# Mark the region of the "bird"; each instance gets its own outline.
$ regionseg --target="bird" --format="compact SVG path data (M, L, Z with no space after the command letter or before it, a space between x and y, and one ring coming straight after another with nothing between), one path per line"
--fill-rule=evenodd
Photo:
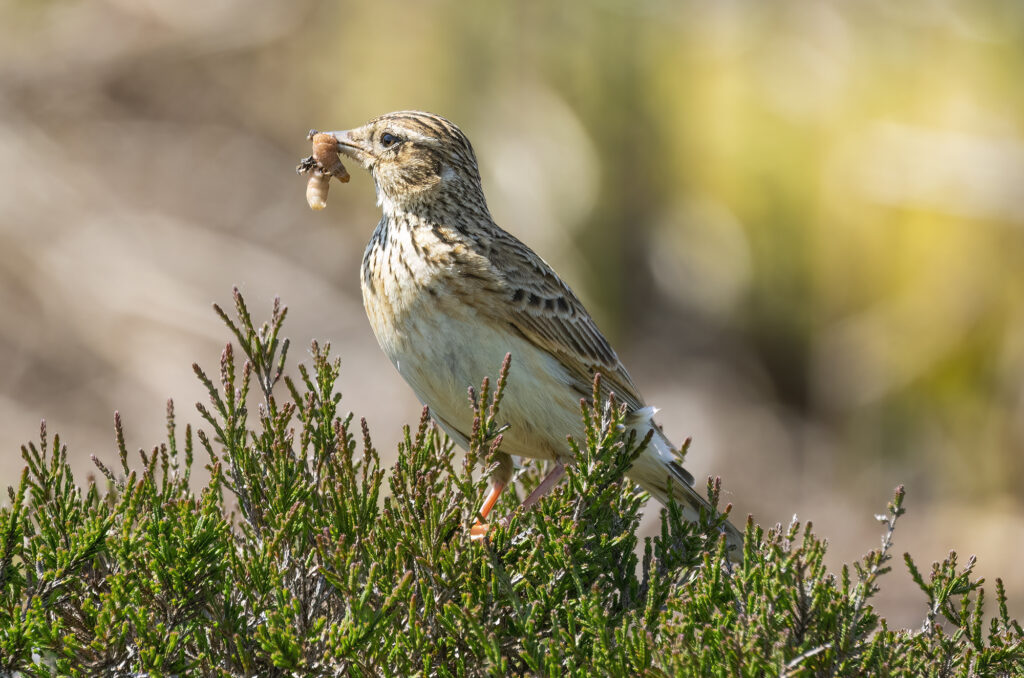
M558 483L573 455L566 435L583 440L580 399L591 400L594 375L599 374L604 396L611 391L627 409L627 425L641 439L651 431L650 441L626 474L663 505L673 496L688 520L697 521L701 509L711 508L694 488L694 477L684 469L682 455L653 420L655 408L647 406L627 370L578 297L540 256L494 221L487 205L474 148L461 129L443 116L412 110L384 114L359 127L333 132L340 153L356 162L371 174L382 215L366 247L360 270L362 295L367 316L380 347L440 427L458 444L467 449L474 416L466 401L467 387L478 384L511 354L512 366L500 409L504 425L498 463L471 535L479 539L488 532L486 518L514 473L510 455L551 461L551 470L522 505L529 508ZM722 528L732 553L742 549L743 535L727 521Z

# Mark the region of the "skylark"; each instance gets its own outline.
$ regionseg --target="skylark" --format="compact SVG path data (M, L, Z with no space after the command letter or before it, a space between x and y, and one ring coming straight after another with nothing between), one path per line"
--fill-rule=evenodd
M594 373L600 373L605 391L612 391L630 410L629 422L641 438L651 429L654 436L627 475L664 504L672 494L692 521L706 502L693 488L693 478L682 466L682 456L653 421L654 408L647 407L625 368L576 295L539 256L493 221L484 196L474 151L464 132L445 118L416 110L385 114L356 129L334 132L341 153L357 161L372 174L383 215L367 246L361 266L362 293L368 317L381 348L449 436L466 448L473 415L466 401L467 388L495 371L509 352L512 356L512 369L499 414L509 426L502 436L503 459L480 515L485 518L513 473L508 454L553 461L553 470L523 505L530 505L557 483L572 458L566 434L582 439L579 398L591 398ZM742 535L730 524L725 531L731 546L742 545ZM478 524L473 531L477 536L487 528Z

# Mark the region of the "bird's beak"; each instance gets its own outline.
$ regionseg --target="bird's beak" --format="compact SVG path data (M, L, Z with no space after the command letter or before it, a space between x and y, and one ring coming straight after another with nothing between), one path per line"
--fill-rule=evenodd
M352 138L351 132L354 130L342 130L329 132L338 140L338 149L340 153L362 162L365 156L369 151Z

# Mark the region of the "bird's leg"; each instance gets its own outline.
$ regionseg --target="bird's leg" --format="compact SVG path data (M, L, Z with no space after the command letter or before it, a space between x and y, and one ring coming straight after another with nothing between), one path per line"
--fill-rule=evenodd
M486 498L479 512L477 522L470 528L470 535L473 540L481 539L487 532L489 527L484 521L498 500L505 486L504 482L496 481L492 483L491 489Z
M528 509L538 502L544 495L557 485L565 472L565 465L557 460L554 467L542 480L539 484L522 503L523 509ZM487 515L493 507L506 484L495 481L480 511L480 517L485 519ZM488 533L489 525L478 520L470 530L470 534L472 541L481 539Z
M527 509L536 503L548 492L557 485L565 472L565 465L556 459L554 467L548 474L523 502L522 506Z
M491 488L479 512L477 520L470 530L471 539L476 540L481 539L487 532L489 526L484 522L498 500L502 492L511 480L514 470L514 464L511 456L499 451L493 459L498 464L493 469Z

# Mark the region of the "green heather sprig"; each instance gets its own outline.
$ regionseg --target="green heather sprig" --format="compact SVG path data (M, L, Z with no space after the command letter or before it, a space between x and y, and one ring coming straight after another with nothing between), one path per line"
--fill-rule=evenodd
M698 524L687 522L676 504L663 509L660 533L641 542L635 534L648 497L622 475L647 441L625 435L625 409L613 399L581 406L587 436L571 442L576 460L559 486L530 510L521 510L514 492L507 492L495 513L501 517L481 543L468 538L503 434L499 414L504 386L515 377L514 356L467 399L475 418L468 453L459 453L424 411L416 427L406 427L394 466L386 474L365 422L341 412L336 383L341 367L328 345L312 344L309 362L286 374L287 341L280 333L287 311L275 300L269 323L256 327L241 295L234 291L235 318L216 308L236 341L223 350L215 377L194 366L209 402L196 406L204 426L179 432L173 402L167 406L167 440L131 461L120 416L115 415L116 472L98 460L99 478L74 479L65 447L42 426L39 441L22 447L25 469L0 512L0 676L192 675L227 676L441 676L514 675L587 676L1012 676L1024 674L1024 630L1008 616L1005 588L996 580L996 613L987 611L982 581L972 579L973 557L962 567L955 553L925 572L906 554L906 565L923 594L921 627L891 631L871 603L891 565L897 520L905 511L900 487L884 515L881 546L835 575L824 566L826 545L805 522L764 529L748 519L742 561L730 563L718 531L720 480L707 481L709 505ZM528 463L515 478L520 497L538 484L544 469ZM195 441L207 458L206 474L193 473Z

